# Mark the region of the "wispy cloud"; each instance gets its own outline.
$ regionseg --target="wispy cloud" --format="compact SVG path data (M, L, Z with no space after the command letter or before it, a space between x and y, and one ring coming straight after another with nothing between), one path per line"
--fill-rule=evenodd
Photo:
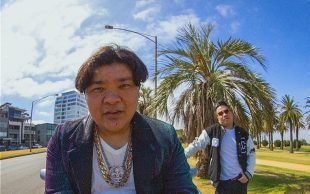
M136 8L138 8L138 9L146 6L151 4L156 0L140 0L136 1Z
M206 18L204 21L200 22L205 25L210 24L211 24L215 27L217 27L219 25L215 17L210 17Z
M235 21L230 24L231 32L233 33L237 32L240 26L240 22L236 21Z
M133 17L136 19L139 19L143 21L150 21L154 20L155 17L158 12L160 12L160 7L158 6L154 7L151 7L143 10L136 13L135 13Z
M159 33L164 41L171 40L175 38L178 33L178 31L182 26L183 28L184 24L191 23L195 25L199 24L200 20L200 18L196 15L193 13L187 13L189 14L178 15L169 17L167 20L160 21L159 24ZM183 22L187 21L186 22L186 23Z
M52 97L49 97L41 101L36 106L40 107L41 108L50 107L50 106L54 105L55 101L56 96L55 98L55 96L50 96Z
M49 116L53 116L53 113L49 112L40 111L39 113L38 111L38 115L46 117Z
M41 83L38 82L33 80L34 79L27 77L29 78L22 78L12 81L5 83L3 93L7 95L19 95L23 97L42 96L42 94L55 93L65 90L69 88L73 88L73 84L72 80L68 79L61 80L57 81L45 81Z
M217 5L216 8L217 11L221 16L226 17L234 15L235 13L232 7L233 6L221 4L219 5Z
M47 121L45 120L33 120L32 123L36 125L39 124L47 123Z

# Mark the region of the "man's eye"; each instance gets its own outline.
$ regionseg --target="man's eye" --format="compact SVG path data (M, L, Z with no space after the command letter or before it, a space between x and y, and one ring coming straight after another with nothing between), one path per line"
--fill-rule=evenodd
M97 93L104 91L104 88L100 87L96 88L95 87L92 91L92 92Z
M123 84L122 83L121 88L128 88L132 85L128 84Z

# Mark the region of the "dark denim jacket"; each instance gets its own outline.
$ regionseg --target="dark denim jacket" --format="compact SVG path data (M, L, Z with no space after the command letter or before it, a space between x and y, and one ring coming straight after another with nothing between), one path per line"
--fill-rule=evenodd
M175 129L172 126L160 121L146 117L136 113L133 119L134 125L132 135L133 157L133 169L135 188L137 193L198 193L189 172L189 166L186 160L183 149L176 135ZM86 118L66 123L57 127L53 136L49 142L47 156L45 193L91 193L92 165L93 143L93 121L89 115Z

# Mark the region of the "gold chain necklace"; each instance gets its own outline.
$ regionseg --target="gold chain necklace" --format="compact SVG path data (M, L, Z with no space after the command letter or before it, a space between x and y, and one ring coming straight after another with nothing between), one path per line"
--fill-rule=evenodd
M132 147L131 140L128 141L127 148L124 158L123 163L122 170L124 171L123 175L120 179L116 180L111 178L111 174L109 166L105 164L103 155L104 157L104 152L101 145L97 127L96 125L94 132L94 142L96 150L98 160L98 164L102 175L105 181L111 186L117 188L124 186L127 182L131 171L132 165ZM105 158L107 161L106 157Z

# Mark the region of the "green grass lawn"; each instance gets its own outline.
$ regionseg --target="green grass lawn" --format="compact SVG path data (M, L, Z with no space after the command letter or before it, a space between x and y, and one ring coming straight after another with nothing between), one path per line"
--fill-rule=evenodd
M286 150L282 150L276 149L273 151L269 151L271 150L264 148L260 148L262 149L256 149L257 157L259 159L270 160L282 162L294 163L299 164L310 165L310 152L306 152L300 153L302 152L296 152L292 154L288 151Z
M297 151L296 150L294 146L294 152L308 152L310 153L310 145L305 146L304 144L302 147L301 145L301 148ZM288 147L287 145L285 148L284 146L284 150L289 151L290 149L289 145ZM274 147L276 151L277 150L282 150L278 147Z
M267 194L280 194L284 193L289 194L303 194L310 193L310 175L307 173L290 170L272 167L260 165L256 165L255 174L253 178L250 182L248 186L248 194L260 194L262 193ZM203 194L208 193L214 193L215 189L213 187L210 183L209 179L203 179L196 177L193 178L194 183L199 189Z
M255 174L248 187L248 194L266 193L270 194L287 193L289 194L308 193L310 194L310 174L305 172L298 171L279 168L261 165L256 165ZM286 150L280 150L270 151L264 148L257 150L257 158L259 159L272 160L276 161L294 163L299 164L310 165L310 153L297 153L291 154ZM202 193L214 193L214 189L210 183L209 179L202 179L194 176L193 180L196 185ZM197 161L194 157L188 159L190 166L194 167Z
M306 146L301 146L300 150L298 151L305 152L309 152L310 154L310 145Z
M295 194L299 194L310 193L310 174L304 172L285 169L278 168L267 166L261 165L257 165L255 169L255 174L249 185L248 189L248 193L253 194L258 193L279 194L277 193Z

